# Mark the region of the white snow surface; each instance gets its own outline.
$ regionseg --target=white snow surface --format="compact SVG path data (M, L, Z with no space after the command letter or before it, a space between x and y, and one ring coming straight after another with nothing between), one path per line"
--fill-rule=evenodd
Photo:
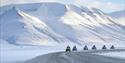
M122 10L120 11L109 13L109 17L110 16L118 23L124 26L125 26L124 22L125 24L125 10Z
M0 40L1 41L3 42L1 43L0 44L0 63L17 63L25 61L33 58L37 56L46 54L56 52L63 51L65 47L63 46L64 47L60 46L53 47L55 46L30 46L24 45L26 46L22 45L24 46L20 45L22 46L10 44L7 42L3 40Z
M113 45L117 48L125 48L125 23L119 24L118 22L112 21L115 19L110 17L99 9L84 7L78 7L74 5L66 5L58 3L33 3L31 4L13 4L0 7L0 52L0 63L16 63L31 59L37 56L46 54L54 52L64 51L67 45L70 45L72 48L75 44L78 48L84 48L80 46L88 45L89 49L93 46L91 45L95 45L99 48L97 49L101 49L102 45L104 45L108 46L109 49L111 45ZM65 55L61 57L68 59ZM77 57L73 57L72 60L76 58ZM75 55L74 53L73 56Z
M32 4L22 4L8 5L1 7L0 8L0 25L1 33L0 39L4 40L12 44L20 45L18 44L27 45L46 45L53 46L63 44L75 44L79 45L88 44L113 44L123 46L125 39L125 31L124 26L121 26L114 22L110 17L100 10L99 9L84 7L80 7L82 8L72 5L66 5L58 3L36 3Z
M84 52L60 52L48 54L43 55L39 56L36 57L31 59L21 63L124 63L125 60L123 59L119 59L116 55L114 58L112 57L103 56L94 54L90 54L93 52L85 51L87 52L83 51Z
M97 53L95 54L106 56L118 58L125 59L125 51L120 52L118 51L116 52L110 52L104 53L106 52L101 53Z

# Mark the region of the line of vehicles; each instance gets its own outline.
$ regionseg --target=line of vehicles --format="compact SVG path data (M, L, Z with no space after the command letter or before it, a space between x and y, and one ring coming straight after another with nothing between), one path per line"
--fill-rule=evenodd
M77 47L75 46L73 46L72 50L70 46L67 46L65 52L77 51ZM83 50L89 50L88 46L86 44L83 48ZM95 45L94 44L91 48L92 50L96 50L97 49ZM103 45L102 48L104 50L106 50L107 49L106 45ZM113 45L109 48L111 49L115 49L114 45Z

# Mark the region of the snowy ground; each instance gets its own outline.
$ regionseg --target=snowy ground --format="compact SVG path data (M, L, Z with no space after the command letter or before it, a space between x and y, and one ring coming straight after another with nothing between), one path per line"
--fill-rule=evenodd
M40 56L34 58L25 62L22 63L124 63L125 61L124 59L114 58L116 57L112 58L114 57L108 57L100 55L90 54L92 53L80 52L66 52L68 53L64 52L60 52L56 53L53 53Z
M96 54L105 56L114 57L118 58L125 59L125 51L121 51L123 52L113 52L101 53L96 53Z
M28 60L38 56L46 54L55 52L64 51L65 49L64 45L63 47L61 46L56 47L52 46L21 46L7 45L8 44L3 45L5 44L1 45L0 50L1 50L0 53L1 57L0 55L0 63L16 63ZM108 56L112 57L110 56L120 58L125 58L125 56L123 55L125 52L125 51L119 52L120 51L117 52L116 50L115 52L111 52L110 54L110 52L106 53L107 52L100 52L102 53L97 52L96 54ZM82 50L81 52L83 52Z
M0 44L0 63L16 63L21 62L32 59L32 58L42 55L49 54L47 53L51 54L49 53L64 51L67 45L58 46L54 47L56 46L30 46L32 45L28 46L24 46L20 45L21 46L17 45L17 46L9 44L8 43L1 40L2 42ZM118 52L121 50L115 50L114 52L112 51L113 52L100 51L100 50L102 46L101 44L101 46L97 46L97 49L99 50L93 51L90 49L92 46L93 45L88 45L89 51L83 51L86 52L88 52L93 53L94 51L94 54L104 55L107 56L121 58L125 58L125 56L123 55L125 52L125 50L121 52ZM83 52L82 48L85 46L80 47L82 46L78 46L76 47L81 49L77 49L81 52ZM72 48L74 44L73 44L69 46L71 46L71 48ZM111 45L107 45L107 48L111 47L109 46ZM117 47L116 47L117 49L119 48ZM109 51L111 50L106 50Z
M1 49L0 54L0 63L14 63L21 62L27 60L28 60L37 56L49 53L61 51L61 47L60 50L54 47L47 47L33 46L20 46L22 47L18 46L19 47L14 46L17 48L5 49Z

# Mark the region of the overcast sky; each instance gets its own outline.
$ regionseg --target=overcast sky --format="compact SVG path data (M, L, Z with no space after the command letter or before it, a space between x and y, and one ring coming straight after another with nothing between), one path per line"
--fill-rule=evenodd
M94 7L100 9L105 12L107 12L107 13L121 10L125 9L124 6L125 8L125 0L0 0L0 6L2 6L10 4L14 4L27 3L31 3L44 2L58 2L66 4L74 4L80 6L87 6Z

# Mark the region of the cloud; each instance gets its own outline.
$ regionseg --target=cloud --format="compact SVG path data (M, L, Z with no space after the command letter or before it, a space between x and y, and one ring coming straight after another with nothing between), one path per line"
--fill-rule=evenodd
M89 6L97 8L101 8L106 9L116 10L120 8L124 8L122 4L118 4L109 2L104 3L99 1L96 1L91 4Z
M45 2L60 2L60 0L0 0L0 6L2 6L10 4L14 4L27 3L32 3Z
M109 2L105 4L107 5L104 7L108 8L113 9L116 10L114 9L124 8L123 5L114 3Z
M106 2L102 2L101 0L74 0L73 3L77 5L89 6L92 7L100 9L106 12L118 11L121 10L125 9L124 7L125 5L124 4L114 3L110 1Z

